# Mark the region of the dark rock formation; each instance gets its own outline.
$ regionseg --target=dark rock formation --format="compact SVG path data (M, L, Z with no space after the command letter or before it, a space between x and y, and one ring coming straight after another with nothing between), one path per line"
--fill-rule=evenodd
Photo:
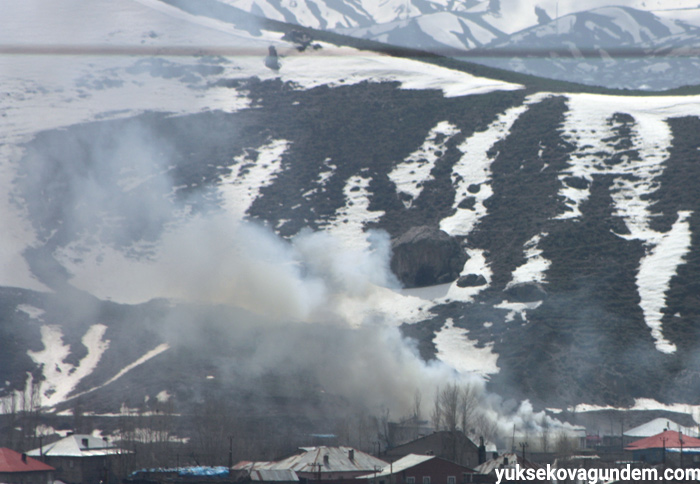
M469 275L461 276L457 281L457 286L462 288L467 287L481 286L487 284L487 281L483 275L477 274L467 274Z
M458 241L439 229L427 226L418 226L410 229L402 235L392 241L392 252L391 269L405 287L420 287L450 282L457 279L468 257Z

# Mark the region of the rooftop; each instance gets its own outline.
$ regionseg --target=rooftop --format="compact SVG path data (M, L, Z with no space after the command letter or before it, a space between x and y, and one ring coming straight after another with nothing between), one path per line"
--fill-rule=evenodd
M46 472L55 470L53 467L35 459L23 455L9 448L0 448L0 473L29 472Z

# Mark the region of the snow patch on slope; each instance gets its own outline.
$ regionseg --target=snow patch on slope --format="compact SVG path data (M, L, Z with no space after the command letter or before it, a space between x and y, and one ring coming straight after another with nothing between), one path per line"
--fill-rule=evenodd
M418 150L411 154L402 162L397 164L387 177L396 185L398 193L405 194L409 197L404 199L404 203L408 208L419 197L426 182L435 179L431 174L436 162L446 149L446 143L460 131L456 126L446 121L441 121L429 133L427 138L423 144Z
M691 115L700 116L700 97L630 97L587 94L569 94L569 110L563 127L564 135L578 148L569 159L570 167L560 178L563 182L567 175L585 179L589 184L587 188L574 188L564 185L559 194L565 198L568 210L557 218L578 218L582 215L578 206L590 196L590 184L596 175L615 175L611 192L616 215L622 217L630 234L620 236L629 240L641 240L647 248L647 255L641 260L637 280L640 304L659 351L667 353L675 352L675 346L662 337L661 312L665 304L665 295L670 281L690 248L689 231L686 220L690 213L683 212L669 233L660 233L650 228L650 219L654 215L650 197L658 187L657 179L664 171L664 162L668 156L668 147L672 145L672 135L666 120L671 117ZM613 116L617 113L627 113L635 119L631 126L631 150L639 151L639 161L623 154L617 164L606 163L616 150L612 140L615 124ZM667 247L670 251L667 256L661 254ZM659 277L650 277L658 271Z
M542 257L542 252L537 246L543 237L547 237L548 233L543 233L534 236L526 242L524 248L526 263L516 268L512 274L512 280L507 284L506 289L515 285L527 283L542 283L546 282L546 272L552 262Z
M465 374L474 373L487 377L500 371L497 365L498 355L493 353L491 344L481 347L477 346L478 342L468 338L469 331L455 326L453 321L450 317L441 329L435 335L433 341L437 350L437 358L456 370L457 372Z
M503 113L483 131L476 132L462 143L458 148L463 154L459 161L453 166L452 180L456 190L455 199L453 206L454 214L440 221L440 229L453 236L467 236L487 213L484 203L493 193L492 189L489 183L491 178L491 164L498 154L492 150L495 144L508 136L511 128L517 119L528 109L529 105L539 102L551 94L545 93L539 93L528 97L522 105L509 108ZM475 200L473 208L461 208L460 204L472 196Z
M42 384L41 406L52 407L66 400L83 378L91 373L97 366L103 354L109 346L109 340L103 340L107 327L101 324L95 324L90 327L81 340L82 344L87 348L87 355L83 357L77 365L73 365L64 361L70 354L70 346L63 343L63 334L60 326L50 325L42 325L41 330L42 343L45 349L35 352L30 350L27 353L36 364L41 367L44 380Z
M229 174L221 178L218 188L222 196L222 207L231 215L234 220L242 220L250 207L259 195L262 188L272 185L277 175L283 169L281 160L290 143L285 140L274 140L256 150L250 150L245 154L235 158Z

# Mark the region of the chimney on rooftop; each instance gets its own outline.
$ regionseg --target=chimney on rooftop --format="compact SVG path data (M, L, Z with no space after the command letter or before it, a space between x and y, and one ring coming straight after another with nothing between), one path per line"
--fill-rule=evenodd
M324 465L327 466L329 465L329 455L327 454L325 454L323 458Z
M26 453L22 453L21 455L21 459L23 463L27 463L27 455Z
M350 449L349 452L349 460L352 462L354 462L354 449Z
M86 449L90 448L89 447L89 442L88 438L82 438L82 446Z

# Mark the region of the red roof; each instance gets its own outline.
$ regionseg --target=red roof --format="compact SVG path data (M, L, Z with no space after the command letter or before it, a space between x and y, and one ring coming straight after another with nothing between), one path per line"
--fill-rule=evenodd
M54 471L54 468L40 461L27 456L23 459L21 454L8 448L0 448L0 473L24 472L47 471Z
M682 434L677 431L668 430L659 434L638 440L628 445L624 450L637 450L657 448L700 448L700 439L695 438Z

